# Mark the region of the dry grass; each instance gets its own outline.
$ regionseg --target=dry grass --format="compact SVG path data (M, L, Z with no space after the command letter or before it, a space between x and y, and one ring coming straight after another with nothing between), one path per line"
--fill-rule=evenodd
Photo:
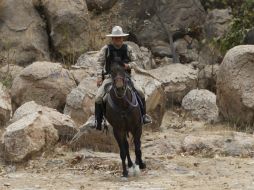
M0 68L7 65L7 72L2 73L0 72L1 76L0 74L0 82L5 86L8 88L10 88L12 84L13 78L11 74L13 71L11 66L14 65L16 65L16 63L14 59L15 55L15 53L12 54L8 53L6 54L8 55L3 55L1 56L0 54Z

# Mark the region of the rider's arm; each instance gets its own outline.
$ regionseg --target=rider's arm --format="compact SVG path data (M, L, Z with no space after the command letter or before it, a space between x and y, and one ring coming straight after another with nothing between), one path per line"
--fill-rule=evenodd
M97 61L98 68L97 73L97 79L102 79L102 71L104 70L105 62L106 62L105 59L105 55L107 47L107 45L106 45L100 50L99 55Z
M132 47L128 45L127 48L127 50L128 56L130 60L129 65L128 63L129 68L134 69L137 67L137 63L136 65L137 60L137 56L134 51Z

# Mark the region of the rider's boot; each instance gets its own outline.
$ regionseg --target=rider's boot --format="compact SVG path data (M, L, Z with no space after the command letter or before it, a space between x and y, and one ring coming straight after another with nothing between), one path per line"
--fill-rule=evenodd
M97 130L102 130L102 126L103 114L103 104L97 103L95 103L95 126Z
M146 105L145 98L141 98L141 99L143 106L143 124L147 124L152 123L152 121L151 117L147 114L146 113Z

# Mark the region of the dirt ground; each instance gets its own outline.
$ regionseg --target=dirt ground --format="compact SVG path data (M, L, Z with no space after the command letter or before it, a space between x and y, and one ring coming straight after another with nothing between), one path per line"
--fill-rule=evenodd
M0 190L81 190L86 189L107 190L165 190L169 189L210 190L230 189L235 190L254 190L254 160L250 158L244 158L222 157L218 155L211 158L202 155L190 156L181 152L181 141L187 134L200 132L206 130L214 130L218 131L229 130L222 126L212 128L202 122L189 120L170 113L164 120L161 130L157 132L153 132L145 131L142 138L143 145L142 147L144 159L148 168L142 171L139 176L131 176L127 179L121 178L121 166L119 154L113 153L109 153L95 152L87 149L83 149L77 152L71 151L67 145L58 145L54 151L45 152L42 155L22 164L18 164L0 162ZM134 160L134 153L132 152L132 157Z

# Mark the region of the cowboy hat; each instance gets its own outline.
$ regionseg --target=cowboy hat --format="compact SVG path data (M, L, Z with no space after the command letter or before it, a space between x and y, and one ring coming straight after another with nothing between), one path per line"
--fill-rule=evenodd
M110 37L122 37L127 36L130 34L123 33L122 27L118 26L114 26L112 30L112 33L105 36Z

